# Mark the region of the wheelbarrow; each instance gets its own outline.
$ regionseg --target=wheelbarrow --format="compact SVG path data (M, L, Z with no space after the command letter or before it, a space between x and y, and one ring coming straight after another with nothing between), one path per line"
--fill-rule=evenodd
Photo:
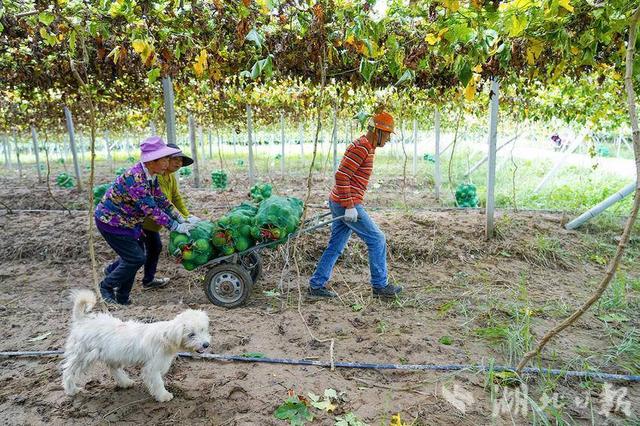
M262 274L262 262L260 251L286 242L303 234L310 233L330 224L337 220L341 220L345 216L341 216L327 220L323 220L332 213L328 212L306 220L298 230L279 240L264 242L241 252L212 259L195 269L207 269L204 280L204 290L211 303L226 308L236 308L246 303L251 292L252 287Z

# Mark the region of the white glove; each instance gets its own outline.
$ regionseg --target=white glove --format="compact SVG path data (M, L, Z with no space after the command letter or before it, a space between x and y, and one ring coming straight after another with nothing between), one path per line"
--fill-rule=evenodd
M190 230L192 230L194 226L193 224L187 223L180 223L174 222L174 227L173 225L172 230L182 234L190 235Z
M186 220L187 222L192 224L196 224L201 221L201 219L194 215L189 215Z
M358 218L358 213L356 208L346 208L344 216L344 220L348 222L357 222Z

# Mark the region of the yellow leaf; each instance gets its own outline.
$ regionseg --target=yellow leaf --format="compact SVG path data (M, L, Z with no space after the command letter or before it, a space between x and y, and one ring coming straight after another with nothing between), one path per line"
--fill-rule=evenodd
M143 40L137 39L132 42L132 46L135 52L139 54L141 54L144 50L147 44L147 42Z
M467 101L471 101L474 99L476 92L476 82L474 78L470 79L467 85L464 90L464 96Z
M570 48L572 54L577 55L581 52L580 51L577 47L573 46L572 45L571 50Z
M345 43L348 44L354 44L355 38L353 34L349 34L345 40Z
M207 58L207 51L203 48L198 56L197 55L196 61L193 65L194 69L195 72L198 77L200 77L208 67Z
M437 43L438 42L440 38L431 33L430 33L426 35L425 40L429 45L433 45Z
M449 28L444 28L438 32L438 38L441 39L442 39L443 35L449 31Z
M481 64L479 64L473 68L473 71L477 73L481 73L483 69Z
M532 66L536 62L543 50L544 46L543 42L539 40L531 40L531 43L527 49L527 63Z
M120 46L116 46L107 56L107 60L109 58L111 58L115 65L116 64L118 63L121 47Z
M527 19L525 15L520 17L517 15L513 15L510 23L509 32L509 37L517 37L523 33L527 25Z
M389 426L407 426L407 423L402 422L400 414L399 413L397 414L392 416L390 421Z
M574 11L574 7L570 4L570 0L558 0L558 5L562 7L567 10L567 11L572 12Z
M459 0L443 0L443 4L445 8L446 8L452 12L454 12L458 11L460 7L460 3Z

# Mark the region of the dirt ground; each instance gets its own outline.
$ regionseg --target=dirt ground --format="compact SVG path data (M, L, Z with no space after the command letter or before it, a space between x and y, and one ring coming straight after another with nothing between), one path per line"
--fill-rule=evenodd
M112 311L118 318L151 321L169 319L186 308L203 309L209 314L213 353L235 355L258 352L268 357L330 361L330 339L334 339L335 361L406 364L486 364L492 359L501 366L510 363L503 348L475 332L496 322L515 323L514 312L531 312L531 332L535 340L588 297L604 273L603 261L616 236L614 231L566 231L560 226L567 218L557 213L499 212L497 239L484 241L484 217L480 211L449 211L427 210L436 205L431 194L418 184L408 189L409 204L426 210L396 209L402 201L401 179L372 187L367 202L372 215L388 238L390 279L406 289L397 301L384 301L371 297L365 246L354 237L337 266L331 285L340 297L336 300L311 302L297 293L306 291L307 281L330 235L327 228L297 240L295 245L263 252L264 270L246 305L230 311L210 304L202 288L202 273L185 271L165 254L161 259L158 275L171 277L171 285L163 290L142 291L138 281L132 293L133 305ZM436 425L532 424L536 418L530 405L525 416L516 408L500 409L510 395L525 388L487 387L487 374L471 372L425 372L350 369L177 359L165 380L175 399L161 405L148 396L133 367L134 388L118 390L104 368L97 366L84 379L84 390L73 399L63 395L58 357L0 359L0 423L5 424L156 424L257 425L286 424L272 415L291 390L300 396L332 389L345 393L333 414L313 408L314 424L333 425L336 417L351 413L367 424L388 424L395 413L409 424ZM16 210L45 210L0 212L0 312L4 325L0 331L0 351L62 349L70 320L69 290L92 287L91 268L87 250L86 213L55 211L61 207L49 197L45 186L2 176L0 201ZM599 382L533 377L527 382L529 398L538 403L554 393L559 397L562 415L571 424L636 424L640 410L640 385L624 382L612 383L616 390L624 389L630 415L624 414L624 405L601 409L605 386ZM629 373L606 357L612 346L603 322L591 310L578 323L549 344L538 362L541 366L582 370L588 366L611 373ZM194 214L213 219L245 197L244 189L218 193L183 185ZM54 196L71 209L86 209L85 197L74 191L53 189ZM279 194L303 196L306 181L291 176L289 182L273 181ZM310 205L320 206L326 196L329 179L315 180ZM96 232L98 272L114 255ZM637 259L626 258L622 270L636 280L640 275ZM448 396L452 392L472 398L463 409L456 408ZM232 179L231 188L247 188L246 183ZM633 317L625 324L637 330L638 318ZM314 206L311 214L324 211Z

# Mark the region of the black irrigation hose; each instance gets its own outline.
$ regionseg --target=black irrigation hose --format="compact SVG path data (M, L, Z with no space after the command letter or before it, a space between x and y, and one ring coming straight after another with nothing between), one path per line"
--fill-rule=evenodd
M432 364L394 364L347 362L336 362L332 365L338 368L387 370L422 371L461 371L465 370L479 372L515 372L514 368L505 366L495 365L491 366L481 365L451 364L438 365ZM209 359L226 361L314 366L328 368L333 367L330 362L301 359L274 358L260 357L247 357L235 355L209 354L199 354L180 352L179 357L191 359ZM544 375L561 376L567 378L586 378L605 381L619 381L640 382L640 375L613 374L601 372L593 372L527 367L522 372L527 375ZM63 350L51 350L49 351L28 351L0 352L0 357L38 357L64 354Z

